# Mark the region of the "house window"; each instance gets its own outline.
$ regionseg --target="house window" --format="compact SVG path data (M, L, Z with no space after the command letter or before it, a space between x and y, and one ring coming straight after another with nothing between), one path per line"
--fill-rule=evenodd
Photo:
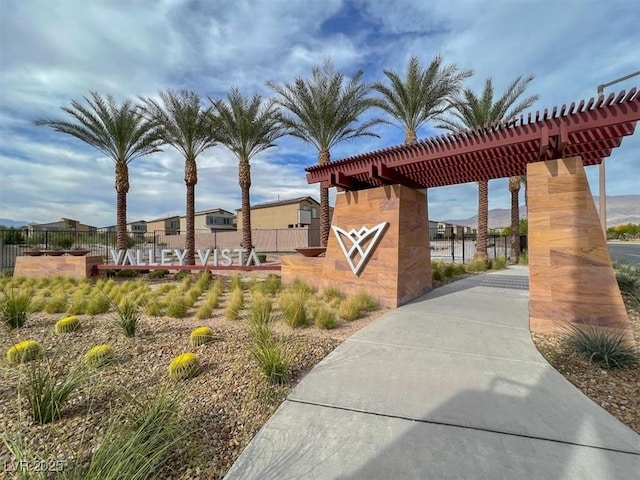
M314 218L318 218L318 214L317 207L312 207L311 210L311 217Z

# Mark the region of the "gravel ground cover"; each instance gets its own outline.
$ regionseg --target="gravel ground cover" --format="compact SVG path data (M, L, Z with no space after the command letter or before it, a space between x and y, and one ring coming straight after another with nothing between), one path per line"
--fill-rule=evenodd
M10 435L21 432L38 459L87 462L104 432L106 422L113 412L128 408L162 390L181 398L180 416L191 432L187 446L157 478L186 479L220 479L258 430L272 414L300 378L343 340L381 314L384 310L363 314L362 318L352 321L339 320L336 329L324 330L313 326L293 329L277 319L271 327L275 334L284 339L287 352L292 355L289 380L283 385L272 385L261 372L250 351L252 342L246 318L253 292L244 290L245 306L238 320L226 320L224 311L231 294L227 289L220 297L219 305L210 318L197 320L193 315L206 296L206 290L184 318L143 315L134 338L127 338L115 321L114 310L98 315L80 315L81 329L71 333L55 335L53 325L66 314L32 313L22 328L3 333L0 342L2 353L18 341L35 338L42 346L46 357L54 359L53 370L55 375L67 372L95 345L108 344L115 350L116 362L98 370L61 411L61 419L42 425L34 421L23 398L18 394L25 366L9 365L4 358L0 364L0 435ZM203 368L197 377L182 382L169 379L167 373L168 364L176 356L185 352L197 353ZM198 326L210 326L216 340L198 347L189 346L189 333ZM0 477L12 478L8 468L11 456L5 445L0 442L0 467L5 466L5 471L0 470ZM159 283L156 279L149 288L154 292L167 283L178 289L181 281ZM271 296L274 300L274 317L278 319L277 296ZM79 288L86 288L82 284L69 291L69 299ZM140 285L129 288L134 296ZM34 296L39 296L36 282ZM338 300L330 305L337 309Z
M247 289L244 293L246 306L238 320L227 320L223 312L232 294L227 288L210 318L196 320L195 313L208 292L203 292L184 318L143 315L135 337L127 339L115 322L113 310L99 315L79 315L82 325L78 331L62 335L54 333L53 326L64 314L39 312L30 315L24 327L1 335L0 346L3 352L17 341L34 338L44 347L46 357L54 359L54 374L67 372L93 346L105 343L113 346L117 361L97 372L63 409L61 419L45 425L35 423L18 391L23 378L21 368L0 362L0 436L22 432L27 443L40 459L87 462L104 432L106 421L114 412L127 409L160 391L166 391L181 399L180 417L191 431L188 444L156 478L177 479L221 479L233 462L302 376L345 339L383 313L382 309L350 322L339 320L336 329L324 330L313 327L292 329L279 319L273 325L273 331L283 338L292 357L289 380L284 385L272 385L262 374L250 352L251 337L246 317L253 293ZM639 367L607 370L595 367L575 354L558 335L534 335L533 339L537 347L552 365L579 389L634 430L640 433L640 371ZM167 375L168 364L175 356L185 352L195 352L200 358L203 368L197 377L184 381L170 380ZM198 326L209 326L214 332L214 341L198 347L190 347L189 333ZM150 293L179 287L183 281L155 280L147 283ZM628 300L627 305L636 338L640 341L640 316L638 305ZM9 461L10 455L5 445L0 443L0 468ZM141 286L130 283L132 294L149 295ZM87 287L79 284L68 292L69 301L76 290ZM12 478L11 473L0 469L0 478ZM338 303L335 299L329 306L337 310ZM436 281L437 287L452 280ZM280 317L276 300L274 315ZM51 475L30 478L55 478ZM56 290L50 297L61 294Z
M577 354L568 346L561 335L550 335L532 334L535 345L552 366L592 400L638 433L640 433L640 366L615 369L602 369L595 366ZM637 344L640 345L640 318L639 305L631 299L625 297L625 303Z

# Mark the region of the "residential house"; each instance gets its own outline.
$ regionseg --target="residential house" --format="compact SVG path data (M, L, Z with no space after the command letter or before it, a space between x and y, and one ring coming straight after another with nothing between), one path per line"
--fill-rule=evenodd
M59 221L55 222L38 224L34 223L29 224L27 228L29 232L40 231L63 231L86 232L96 232L98 228L84 224L76 220L65 218L63 218Z
M194 229L198 232L209 231L207 232L236 230L235 223L236 216L231 212L218 208L195 212L194 218ZM181 233L186 232L186 215L179 218L180 222L179 227Z
M180 228L180 217L176 215L152 220L146 222L146 232L149 234L174 235L179 234Z
M283 200L251 205L251 223L252 229L302 229L319 230L320 226L320 204L313 198L308 196L291 199ZM241 209L237 209L237 226L238 230L242 229L243 222ZM333 212L333 207L330 207L330 217Z

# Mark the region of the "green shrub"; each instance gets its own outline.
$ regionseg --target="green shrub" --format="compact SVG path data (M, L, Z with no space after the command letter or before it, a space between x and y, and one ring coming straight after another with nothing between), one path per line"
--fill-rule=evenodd
M494 270L498 270L505 269L507 265L507 259L505 256L501 256L493 259L491 267Z
M519 256L518 263L520 265L529 265L528 252L529 251L525 250L521 252Z
M80 323L79 319L75 316L68 316L59 320L55 323L54 330L55 334L68 333L72 332L76 330L80 327Z
M636 365L640 364L640 355L635 348L626 342L626 336L624 331L612 331L593 325L584 325L568 324L563 335L566 342L570 346L581 356L601 368L619 368Z
M82 386L92 373L83 366L76 366L65 374L58 376L53 372L57 370L52 361L33 362L25 372L26 379L21 385L20 389L21 393L26 399L35 421L39 423L44 424L60 418L62 408L72 394Z
M487 262L480 258L475 258L468 263L467 263L465 267L467 272L477 272L486 271L488 267L488 262Z
M25 363L39 358L42 354L42 348L35 340L26 340L13 345L6 351L6 358L9 364L16 364Z
M462 264L455 263L454 266L454 276L457 276L464 275L466 272L464 265Z
M33 308L30 295L26 292L17 291L17 293L12 289L5 293L0 300L0 318L5 326L9 329L19 328L23 326Z
M206 326L201 326L203 327L198 327L191 332L190 337L190 344L195 347L203 345L214 340L214 336L213 332L211 328Z
M133 269L122 269L118 270L116 274L115 273L116 278L134 278L138 277L141 273L137 270Z
M442 271L444 278L450 278L454 276L455 268L453 264L451 263L447 263L444 267Z
M314 323L317 328L324 329L332 329L336 327L337 323L335 314L332 310L325 306L318 306L313 311Z
M188 352L177 356L170 362L168 372L170 378L182 380L194 377L199 373L201 366L199 358L195 354Z
M307 312L306 308L307 296L308 295L299 290L298 291L286 292L281 293L279 297L279 305L286 324L293 328L297 328L305 326L308 324Z
M615 272L618 285L622 294L627 295L635 295L640 294L640 275L636 274L630 269L622 269Z
M103 344L94 347L89 350L85 355L84 360L87 367L93 368L97 368L106 365L110 363L115 359L115 355L113 349L109 345Z
M116 322L120 327L127 338L135 335L138 324L141 318L140 306L129 298L125 298L121 303L115 306L117 318Z
M190 284L191 276L191 272L188 270L179 270L174 276L174 280L179 281L183 281L187 279L188 279Z
M76 477L69 480L118 480L125 479L148 480L166 476L162 475L163 469L186 445L188 432L179 419L178 412L183 399L171 392L164 391L150 400L140 404L131 415L126 408L110 417L105 433L100 440L99 446L93 454L86 472L80 470Z
M156 270L153 270L148 273L147 278L150 279L154 279L163 278L169 275L169 270L165 269L160 269Z
M264 253L257 253L256 255L260 264L265 263L267 260L267 255Z
M443 275L441 271L436 269L437 270L432 270L432 280L435 281L443 281Z

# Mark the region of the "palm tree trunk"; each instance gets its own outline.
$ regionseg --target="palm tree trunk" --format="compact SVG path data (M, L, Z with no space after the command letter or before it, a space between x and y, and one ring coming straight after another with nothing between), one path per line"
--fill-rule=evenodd
M240 159L239 170L239 183L241 190L242 228L242 247L246 249L252 249L251 215L250 198L251 179L249 159Z
M118 162L115 166L115 188L117 193L116 206L117 211L116 214L116 238L117 236L116 245L118 250L126 250L128 241L127 234L127 195L130 187L128 177L128 165L124 162Z
M185 173L186 195L186 243L185 241L186 253L184 263L186 265L195 265L195 186L197 183L197 166L194 158L187 158L185 161Z
M511 230L510 241L511 245L510 260L511 264L517 264L519 259L520 249L519 214L519 202L520 180L519 176L509 177L509 190L511 194Z
M327 188L320 185L320 245L326 248L328 241L330 226L329 194ZM321 165L326 164L330 162L330 153L328 149L321 149L318 155L318 164Z
M488 181L478 181L478 226L476 250L476 258L486 262L488 258L487 253L488 220Z
M406 130L405 135L404 144L413 144L417 143L417 136L415 131L411 130Z

